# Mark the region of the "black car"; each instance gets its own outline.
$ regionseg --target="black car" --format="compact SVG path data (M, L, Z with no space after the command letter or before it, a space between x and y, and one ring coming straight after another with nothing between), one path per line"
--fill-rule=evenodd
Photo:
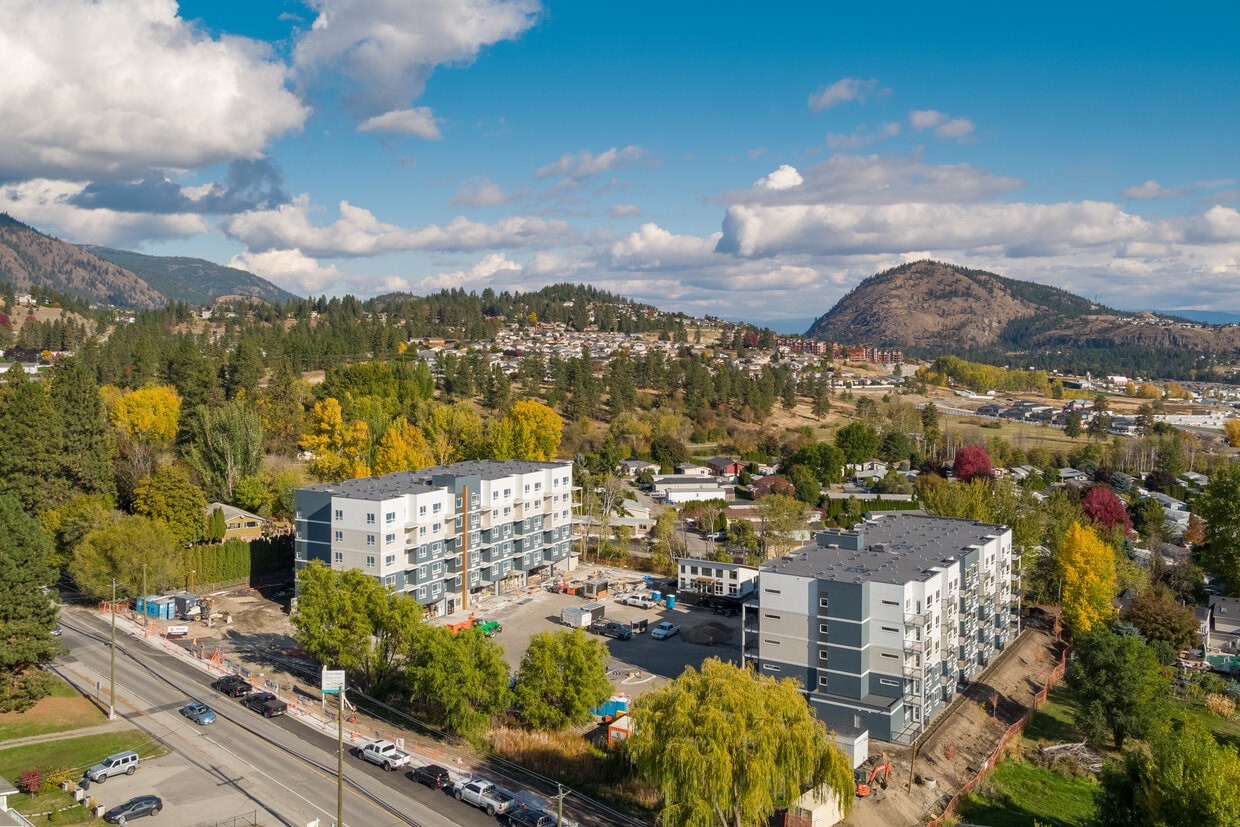
M158 797L151 794L134 798L107 811L104 815L105 823L123 825L134 819L146 816L156 816L162 808L162 800Z
M707 608L714 614L718 614L730 617L737 615L739 612L739 607L733 602L718 598L714 598L707 601L704 605Z
M246 695L242 701L245 706L269 718L284 714L287 710L288 705L271 692L259 692Z
M520 827L554 827L558 821L556 816L540 809L521 808L507 813L508 824Z
M432 764L426 766L418 767L413 770L411 775L414 780L436 789L442 788L450 784L450 774L448 769L439 765Z
M227 675L215 681L211 684L211 688L235 698L247 695L253 690L248 680L236 675Z

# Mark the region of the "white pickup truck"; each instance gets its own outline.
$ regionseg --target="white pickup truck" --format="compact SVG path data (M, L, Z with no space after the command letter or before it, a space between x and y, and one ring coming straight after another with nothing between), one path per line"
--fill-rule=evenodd
M640 595L630 595L620 598L618 602L624 605L644 609L650 609L658 606L657 602L648 596Z
M453 792L457 800L465 802L486 811L488 815L493 817L507 812L515 807L517 800L515 794L501 788L494 783L485 779L476 778L471 780L460 780L454 785Z
M393 742L383 740L369 742L362 746L359 753L362 758L381 767L388 772L410 765L410 753L399 750Z

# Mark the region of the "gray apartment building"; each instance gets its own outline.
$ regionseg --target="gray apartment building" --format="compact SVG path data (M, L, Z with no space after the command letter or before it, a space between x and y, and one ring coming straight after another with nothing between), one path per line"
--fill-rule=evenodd
M470 596L490 589L498 593L522 588L532 578L564 571L572 566L571 539L573 504L571 463L484 460L299 488L296 494L296 566L298 570L317 559L337 570L360 569L425 606L432 615L448 614L470 606Z
M910 744L955 694L958 682L971 680L1011 638L1012 534L1008 527L965 520L932 517L916 512L891 512L874 516L850 530L832 529L819 533L814 543L762 565L758 582L758 633L746 635L745 654L762 674L799 679L817 715L831 726L868 729L873 738Z

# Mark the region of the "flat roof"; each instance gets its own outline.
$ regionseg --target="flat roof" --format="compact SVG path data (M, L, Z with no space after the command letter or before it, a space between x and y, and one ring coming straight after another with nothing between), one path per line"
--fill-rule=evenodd
M935 517L914 512L892 512L877 515L841 536L842 540L855 540L858 549L818 544L830 541L831 534L820 534L817 541L764 564L761 571L850 583L877 582L899 584L930 579L936 569L942 569L973 546L979 546L1009 531L1005 526L969 520Z
M547 462L524 460L472 460L441 466L434 466L413 471L399 472L376 477L367 477L303 487L301 490L341 495L360 500L383 500L408 494L427 493L441 489L433 481L435 477L445 476L460 477L476 476L485 480L496 480L515 475L551 469L569 467L569 461Z

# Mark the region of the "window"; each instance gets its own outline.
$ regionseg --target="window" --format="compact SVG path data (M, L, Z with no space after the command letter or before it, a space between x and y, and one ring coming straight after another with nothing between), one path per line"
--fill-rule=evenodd
M442 504L438 502L434 502L432 506L433 513L438 514L441 510Z
M385 556L385 566L391 567L395 564L396 557L393 553Z
M340 530L336 530L334 533L334 540L337 542L343 542L343 532Z
M383 578L383 582L385 586L396 586L396 575L388 575Z
M819 650L819 659L822 661L826 661L829 659L828 652L825 650Z
M419 536L425 536L427 532L427 527L425 526L420 526L419 529Z
M343 519L343 509L336 509L334 512L334 519L338 521Z
M542 486L541 482L537 482L535 483L534 484L534 490L537 491L541 491Z
M766 619L777 620L781 619L781 615L769 613L764 613L763 616Z
M375 535L371 534L367 534L367 546L375 546Z
M457 510L461 510L463 503L463 497L456 497L456 506Z
M765 671L776 672L780 672L781 668L778 666L770 664L763 664L763 668Z
M503 492L503 497L506 499L510 497L511 495L511 489L509 488L505 488Z
M824 675L818 676L818 686L825 688L828 686L828 677Z
M819 597L819 607L825 609L829 607L828 598L826 597Z
M885 606L898 607L899 603L896 601L886 600L882 600L881 603Z
M829 628L828 624L820 624L819 629L819 633L822 635L827 635L829 632Z
M396 543L396 537L395 533L389 533L385 535L385 544L389 545Z
M419 508L419 516L425 516L427 512L427 506L422 504Z
M880 653L880 657L888 659L897 660L898 656L894 654L888 653Z
M524 488L524 493L528 494L530 491L530 485L525 483Z
M395 522L396 514L395 512L387 512L385 515L385 523L390 524Z
M899 682L895 680L889 679L880 679L880 685L895 687L899 686Z
M437 532L441 531L442 527L442 523L437 522L432 525L432 531Z
M375 567L375 556L371 555L366 555L366 567L371 568Z
M897 633L899 630L895 627L881 626L881 631L886 632Z
M334 562L339 563L343 563L344 556L342 551L336 551L334 554Z
M780 641L769 638L764 638L762 643L769 645L777 646L782 645Z
M375 514L369 512L366 516L366 521L368 525L375 523Z
M773 594L777 595L782 594L781 590L777 589L768 588L764 588L765 593Z

